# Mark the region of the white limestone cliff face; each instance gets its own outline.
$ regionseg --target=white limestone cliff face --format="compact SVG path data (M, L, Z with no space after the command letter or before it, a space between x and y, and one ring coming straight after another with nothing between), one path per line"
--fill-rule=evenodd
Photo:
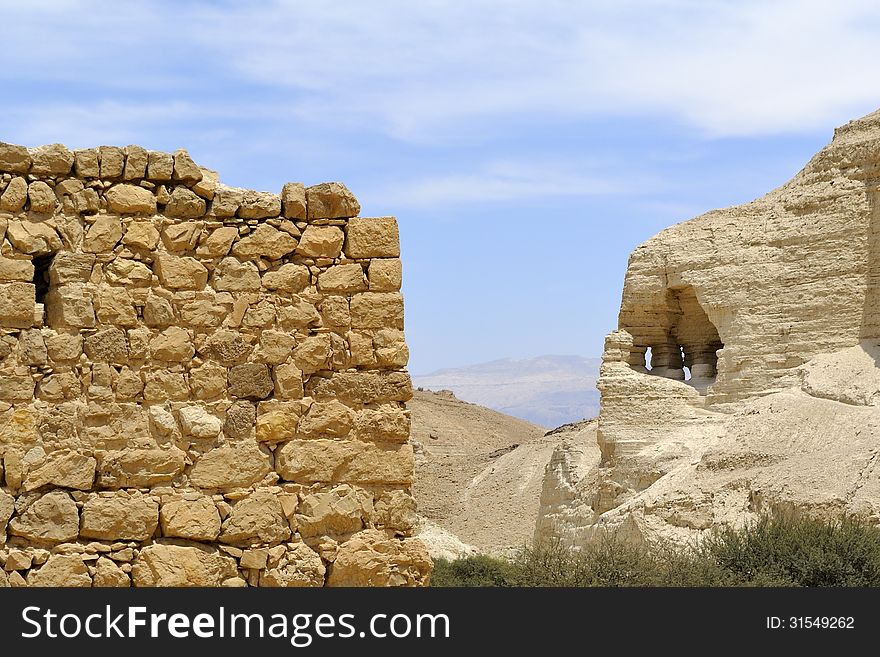
M629 259L617 329L608 336L599 381L601 404L596 439L602 457L588 473L565 479L562 505L547 490L559 477L558 466L549 465L536 539L556 538L575 545L588 539L597 526L625 526L639 537L686 539L717 524L739 524L767 507L797 508L812 513L858 512L880 521L880 478L874 468L880 448L880 318L880 111L836 129L834 137L790 182L751 203L709 213L669 228L638 247Z

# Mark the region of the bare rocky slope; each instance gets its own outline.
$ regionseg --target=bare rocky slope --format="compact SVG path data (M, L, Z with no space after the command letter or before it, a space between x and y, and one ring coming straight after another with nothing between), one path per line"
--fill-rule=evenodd
M408 404L412 417L411 439L415 447L416 471L413 493L423 520L419 534L433 556L452 557L473 552L504 553L530 542L537 519L544 470L561 438L556 434L546 435L542 427L483 407L458 400L451 392L416 391Z
M589 540L598 526L623 528L634 539L688 541L713 526L741 524L767 508L780 508L821 515L855 513L880 521L880 199L880 111L836 129L834 138L789 182L752 203L709 213L667 229L636 249L629 260L617 330L608 336L599 381L601 404L594 452L588 438L561 443L547 471L536 539L557 538L575 546Z

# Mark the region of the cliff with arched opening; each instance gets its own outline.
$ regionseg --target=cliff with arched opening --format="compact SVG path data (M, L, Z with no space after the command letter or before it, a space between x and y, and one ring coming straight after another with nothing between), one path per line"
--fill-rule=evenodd
M836 129L834 137L790 182L751 203L709 213L667 229L637 248L629 260L617 329L607 337L600 378L601 408L597 427L580 438L598 443L599 450L561 450L544 484L547 501L536 537L556 537L575 544L588 539L597 526L623 526L631 536L685 538L717 524L737 524L771 506L814 513L852 512L880 519L880 474L873 469L880 438L880 297L880 271L878 190L880 186L880 115L880 111ZM569 491L565 496L552 494L560 486Z

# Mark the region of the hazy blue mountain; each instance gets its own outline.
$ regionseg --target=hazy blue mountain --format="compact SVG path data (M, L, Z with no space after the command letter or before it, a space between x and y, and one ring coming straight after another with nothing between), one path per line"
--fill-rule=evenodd
M529 359L504 359L457 368L442 369L429 374L413 376L414 385L432 390L451 389L458 398L490 408L550 428L594 416L598 413L599 397L595 384L601 359L576 356L547 355Z

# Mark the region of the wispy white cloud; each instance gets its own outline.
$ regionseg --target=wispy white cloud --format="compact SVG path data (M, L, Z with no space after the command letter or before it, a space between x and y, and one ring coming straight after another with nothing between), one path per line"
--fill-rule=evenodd
M691 126L711 137L795 132L824 128L880 105L870 80L880 55L880 6L869 0L619 0L613 3L570 0L473 0L466 2L391 0L371 4L356 0L261 0L247 3L156 0L121 4L107 0L0 0L7 57L0 79L48 93L58 84L109 95L139 91L158 101L171 98L206 110L218 103L231 110L256 108L275 120L373 131L407 141L445 143L464 134L475 140L492 131L499 121L531 123L624 116L661 117ZM19 99L4 98L7 108Z
M544 198L603 196L628 194L638 195L659 187L659 183L636 175L618 176L596 171L591 166L576 162L520 161L504 160L488 163L473 170L459 173L417 177L363 192L362 199L401 208L445 207L473 203L531 201Z

